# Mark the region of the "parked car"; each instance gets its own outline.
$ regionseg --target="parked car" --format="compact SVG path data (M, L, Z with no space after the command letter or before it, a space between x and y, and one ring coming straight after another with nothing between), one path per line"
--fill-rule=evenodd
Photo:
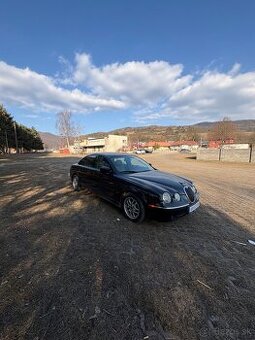
M200 205L198 192L194 185L190 180L168 173L157 170L153 166L137 156L128 154L112 153L94 153L86 156L76 163L71 166L70 172L70 176L74 190L77 191L83 187L123 209L125 216L132 221L137 222L143 221L148 211L152 210L160 212L177 213L187 214L196 210Z
M180 153L191 153L191 150L184 148L180 150Z
M137 149L136 151L135 149L135 154L145 154L146 152L146 150L142 149Z
M146 148L145 151L145 153L152 153L153 152L153 148Z

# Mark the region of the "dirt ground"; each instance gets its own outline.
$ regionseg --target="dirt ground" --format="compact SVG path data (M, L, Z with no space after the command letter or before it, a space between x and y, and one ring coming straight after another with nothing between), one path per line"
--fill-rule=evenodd
M139 226L125 219L120 210L84 191L74 193L70 186L68 175L69 168L78 158L41 155L14 155L0 161L0 339L62 339L135 339L255 339L255 246L246 241L255 239L255 166L248 164L232 164L212 162L200 162L183 155L173 154L155 154L143 156L159 169L185 176L193 180L201 193L201 207L193 214L171 221L147 220Z

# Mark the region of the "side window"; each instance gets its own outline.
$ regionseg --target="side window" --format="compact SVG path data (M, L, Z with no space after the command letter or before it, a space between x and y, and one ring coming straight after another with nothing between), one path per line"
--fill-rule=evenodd
M110 167L110 165L108 161L102 156L98 156L97 159L97 163L96 161L97 165L97 169L99 169L104 166L109 167Z
M83 165L84 165L84 162L85 158L82 158L78 163L78 164Z
M97 167L96 166L96 156L90 155L92 156L87 156L85 157L81 160L80 160L79 164L85 166L93 168Z
M113 158L113 162L114 166L117 170L118 171L120 172L128 170L128 166L126 161L126 157L124 156L119 156L121 157L117 157Z

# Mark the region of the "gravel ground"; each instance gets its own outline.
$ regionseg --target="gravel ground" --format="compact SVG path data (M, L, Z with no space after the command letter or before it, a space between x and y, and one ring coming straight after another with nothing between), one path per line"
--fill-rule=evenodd
M255 246L246 241L255 239L255 166L248 164L232 164L213 162L200 162L184 155L155 153L143 157L159 169L185 176L193 180L201 193L201 207L194 213L172 221L164 222L149 219L139 225L131 223L123 217L121 211L91 194L72 191L67 174L70 166L78 158L38 155L23 155L0 159L0 339L108 339L255 339L255 268L254 264Z

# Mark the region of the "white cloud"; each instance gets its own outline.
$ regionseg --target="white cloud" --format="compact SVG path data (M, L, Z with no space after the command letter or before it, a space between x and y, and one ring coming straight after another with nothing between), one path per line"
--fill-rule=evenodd
M234 76L239 73L239 72L241 68L241 64L237 63L235 63L229 72L229 75Z
M80 112L97 112L108 109L119 110L120 114L123 109L133 112L133 119L139 122L156 121L162 118L179 119L194 122L205 120L216 120L226 116L236 119L255 118L255 71L251 72L241 73L241 65L237 63L227 72L212 71L208 70L202 73L190 74L184 74L183 65L179 64L170 64L164 61L154 61L150 62L134 61L123 63L114 63L98 67L93 64L91 57L84 53L75 55L74 65L62 57L58 58L64 70L51 78L27 69L22 69L0 62L0 102L13 104L30 108L34 111L40 111L54 112L64 109Z
M57 86L54 79L27 69L29 68L22 69L12 66L0 61L0 102L9 103L20 106L30 108L34 110L41 110L50 112L54 112L65 109L69 109L75 111L84 112L94 110L95 107L99 107L102 109L121 109L125 107L125 104L117 100L110 98L102 98L99 96L85 93L77 88L70 90Z
M203 120L217 120L221 119L225 116L235 119L250 119L255 118L255 72L238 73L240 66L234 66L229 73L222 73L215 71L209 71L203 74L199 79L195 80L189 85L171 95L168 101L162 108L157 111L151 112L147 114L136 113L136 119L139 121L151 119L152 120L160 118L169 117L188 120L191 122L195 122Z
M147 63L135 61L127 62L122 64L118 63L109 64L99 68L93 65L91 58L88 54L76 54L74 71L73 76L73 81L90 88L93 93L108 97L111 96L125 102L130 106L157 105L161 102L169 98L172 94L188 85L192 78L190 75L182 76L183 66L179 64L172 65L164 61L155 61Z
M226 115L234 119L255 118L255 72L239 73L241 66L239 63L234 64L230 71L226 73L215 71L206 71L195 78L191 74L183 75L183 65L179 64L172 65L164 61L156 61L147 63L143 62L129 62L121 64L117 63L106 65L102 67L96 67L92 62L91 57L87 54L76 54L75 64L73 68L72 80L78 84L82 84L90 89L93 93L108 97L113 97L124 102L135 111L135 119L140 122L147 120L156 120L164 117L194 121L206 119L214 120L219 119Z
M242 74L227 74L216 72L206 72L201 78L194 82L186 88L176 93L170 98L169 107L175 109L178 113L186 116L190 113L198 118L219 119L223 116L230 116L234 119L250 118L255 117L255 72L251 72Z

